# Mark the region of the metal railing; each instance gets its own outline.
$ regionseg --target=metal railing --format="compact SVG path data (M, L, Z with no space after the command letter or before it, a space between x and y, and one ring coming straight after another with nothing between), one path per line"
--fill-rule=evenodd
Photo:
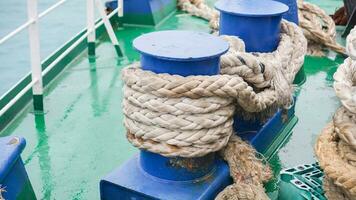
M26 86L0 110L0 116L7 112L27 91L32 88L33 96L34 96L33 100L38 102L34 102L35 111L43 111L43 85L42 78L80 43L87 38L88 43L94 43L96 39L95 32L96 28L104 24L108 34L112 42L119 51L118 54L120 57L121 50L120 52L119 44L109 20L116 12L120 18L123 16L123 0L118 0L118 8L108 15L106 15L104 6L101 0L87 0L87 31L77 40L52 62L42 72L42 66L41 62L40 49L39 20L66 2L68 0L61 0L54 4L43 12L38 13L38 0L27 0L28 21L23 24L0 39L0 45L6 42L19 33L28 28L29 34L30 59L31 65L31 75L32 79L30 83ZM95 24L95 8L96 6L102 19L99 23ZM39 96L42 98L35 98L35 96ZM94 44L91 48L95 48Z

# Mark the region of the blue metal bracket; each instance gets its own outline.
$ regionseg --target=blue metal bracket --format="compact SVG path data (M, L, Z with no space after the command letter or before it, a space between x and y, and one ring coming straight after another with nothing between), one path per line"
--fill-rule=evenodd
M0 138L0 187L6 191L1 194L6 200L14 200L21 199L32 200L36 199L33 189L31 185L27 174L22 160L20 155L24 148L26 144L25 140L22 138L11 136Z

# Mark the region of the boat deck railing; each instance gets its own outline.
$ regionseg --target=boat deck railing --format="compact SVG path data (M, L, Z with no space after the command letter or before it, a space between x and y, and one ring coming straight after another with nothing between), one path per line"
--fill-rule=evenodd
M43 70L40 52L40 44L39 23L40 19L44 17L69 0L61 0L54 4L44 11L38 14L38 0L27 0L27 6L28 20L23 24L0 39L0 46L18 34L28 28L29 36L29 44L31 68L31 82L24 87L9 101L0 110L0 116L7 112L18 100L32 88L32 91L35 111L43 111L43 85L42 78L55 66L79 44L86 39L88 43L94 43L96 39L95 32L96 28L104 24L108 34L112 42L115 46L118 46L118 41L113 30L113 28L109 20L113 15L118 14L119 18L123 16L123 0L118 0L118 8L116 9L108 15L105 12L105 8L101 0L87 0L87 28L86 32L54 60ZM95 16L95 6L98 10L102 20L96 23ZM11 90L2 96L0 98L3 99ZM96 48L94 44L92 48Z

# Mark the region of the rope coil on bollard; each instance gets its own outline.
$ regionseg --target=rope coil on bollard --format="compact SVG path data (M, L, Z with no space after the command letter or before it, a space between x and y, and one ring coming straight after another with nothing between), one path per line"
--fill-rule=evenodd
M303 29L304 34L308 41L308 50L307 54L317 56L324 56L323 48L328 48L339 53L345 54L345 48L336 42L336 27L334 22L330 16L328 16L324 10L313 4L299 0L298 5L299 13L298 11L299 21L299 26ZM218 31L219 27L219 12L214 9L207 6L204 0L178 0L178 7L182 10L187 12L192 15L202 18L209 21L210 26L214 32Z
M236 37L228 36L220 36L230 44L230 50L221 57L221 68L220 75L210 76L186 76L172 75L142 70L138 64L122 69L122 78L124 82L124 93L123 108L125 117L124 124L127 130L127 138L136 147L169 157L198 157L221 150L222 155L229 163L231 175L236 183L218 195L217 199L227 199L226 194L229 198L242 199L268 199L261 184L272 176L268 166L259 159L255 150L248 144L233 134L233 117L236 108L252 116L262 113L267 113L268 117L278 108L288 108L292 102L293 96L293 81L296 74L302 66L307 48L307 43L300 28L294 24L284 21L282 25L281 41L277 50L271 53L246 53L243 41ZM241 185L246 185L237 193L229 194Z
M343 106L336 111L332 121L324 129L317 140L315 148L316 155L320 165L325 174L324 188L327 198L333 200L352 200L356 199L356 92L355 88L356 82L356 61L352 57L346 59L343 64L339 66L338 70L334 73L334 87L336 95L340 100ZM356 49L352 49L354 44L349 42L354 41L356 34L356 29L354 28L347 41L348 41L347 48L349 52L354 52Z

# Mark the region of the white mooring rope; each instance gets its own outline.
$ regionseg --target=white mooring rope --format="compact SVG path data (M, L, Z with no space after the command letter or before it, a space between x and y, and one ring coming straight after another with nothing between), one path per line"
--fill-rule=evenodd
M221 36L228 41L231 47L230 51L221 57L221 70L220 75L210 76L193 76L183 77L178 75L160 74L142 70L138 65L123 69L122 75L125 85L123 106L125 117L125 125L128 130L128 139L137 147L167 156L195 157L202 156L219 150L226 145L232 133L232 120L235 104L251 115L255 113L266 112L277 107L288 108L292 102L293 94L293 82L295 75L301 67L306 50L306 41L301 31L295 24L284 21L282 25L282 35L280 44L276 51L271 53L258 53L252 54L237 50L243 49L244 45L242 41L235 37Z
M5 200L4 196L3 198L3 193L5 193L6 192L5 187L4 189L0 183L0 200Z
M158 74L140 69L139 63L122 70L122 78L124 82L124 95L123 108L125 117L124 122L127 132L127 138L135 147L170 157L198 157L221 150L221 154L229 163L231 175L236 183L218 195L217 199L267 199L262 184L272 176L268 166L258 158L254 149L234 134L232 126L234 113L237 109L240 114L254 116L265 112L269 118L278 108L287 108L292 104L293 86L293 81L296 74L302 66L307 49L307 42L300 28L296 25L286 21L282 22L281 40L277 50L271 53L246 53L244 43L239 38L230 36L220 36L230 44L230 50L221 57L221 70L219 75L211 76L191 76L185 77L177 75Z
M342 65L340 65L334 75L334 87L336 95L340 100L343 106L336 111L332 121L324 129L320 135L316 143L315 148L316 155L320 165L325 174L324 181L324 190L328 199L333 200L356 200L356 60L354 54L356 50L354 44L356 36L356 27L351 32L347 39L347 50L351 57L346 59Z
M302 0L298 0L298 9L299 25L302 29L304 34L308 41L308 54L316 56L324 56L323 48L327 48L343 54L345 53L345 48L336 42L336 27L334 22L330 16L328 16L324 10L313 4L306 2ZM209 24L213 31L215 32L219 30L219 12L212 8L206 5L205 0L178 0L178 7L183 10L194 16L200 17L209 21Z

